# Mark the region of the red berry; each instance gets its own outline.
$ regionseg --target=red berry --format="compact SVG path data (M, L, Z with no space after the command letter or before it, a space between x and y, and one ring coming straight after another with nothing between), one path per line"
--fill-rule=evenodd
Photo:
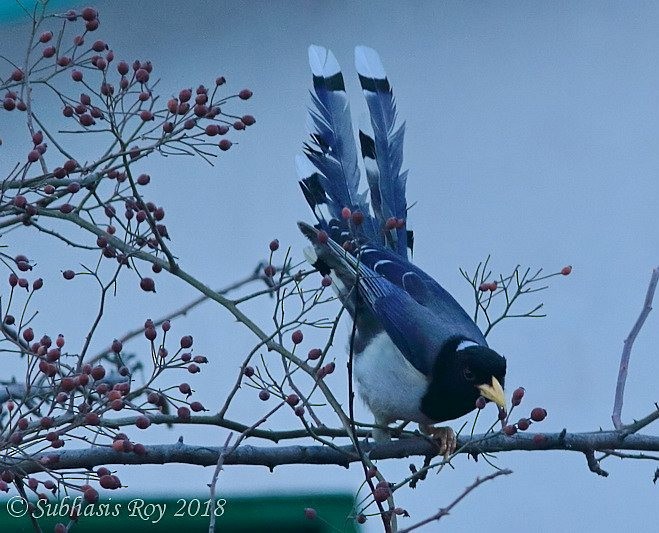
M73 279L75 277L75 273L71 270L67 270L62 273L64 278L64 279L69 280Z
M108 48L107 44L104 41L100 40L96 40L92 45L92 50L96 52L101 52L107 49Z
M543 408L539 407L535 407L531 412L530 417L533 421L537 422L541 422L545 419L547 415L547 411Z
M544 446L547 440L546 436L543 434L535 434L533 437L533 441L534 445L539 446L537 447Z
M192 346L193 342L193 337L189 335L185 335L187 336L183 336L180 340L180 344L181 348L186 349L190 348Z
M269 249L273 252L278 250L280 245L278 239L275 239L271 241L269 245Z
M572 270L572 266L570 265L563 267L560 272L562 275L566 276L570 274Z
M268 277L270 278L274 277L274 276L276 272L276 268L272 265L267 265L264 269L264 274Z
M241 117L241 121L247 126L251 126L251 125L255 124L256 120L255 119L252 115L243 115L245 116Z
M198 412L205 411L203 404L197 401L190 403L190 409L195 412Z
M517 428L513 425L505 425L502 431L507 435L510 436L514 435L517 431Z
M28 161L32 163L38 161L40 157L41 154L36 150L31 150L28 154L28 158L27 156Z
M84 43L84 38L82 35L78 35L74 37L73 42L75 46L82 46Z
M239 130L243 130L245 129L245 125L242 121L238 120L233 123L233 125L234 129Z
M83 492L84 500L88 503L92 503L90 504L96 503L99 499L99 494L94 488L90 487ZM66 529L62 530L66 532Z
M301 330L297 330L292 333L292 334L291 338L293 343L296 344L300 344L303 340L303 334Z
M186 420L190 419L190 411L187 407L183 406L182 406L178 408L177 412L177 416L181 419Z
M35 146L41 144L43 141L43 134L41 131L37 131L32 135L32 139L33 143Z
M475 405L477 409L484 409L486 405L486 400L484 397L480 396L479 397L476 401Z
M96 10L90 7L85 7L81 12L81 14L82 18L86 21L91 21L96 19L97 18L97 14Z
M255 372L253 367L250 366L246 366L243 372L244 375L249 378L253 376Z
M106 372L104 367L100 365L98 365L92 369L90 373L93 379L96 380L100 380L105 376Z
M141 289L146 292L155 292L155 283L153 279L148 277L146 277L141 279L140 284Z
M111 346L112 351L117 354L121 352L123 347L122 342L116 339L114 339Z
M183 394L189 395L192 393L190 385L187 383L181 383L178 388L179 388L179 391Z
M24 75L23 71L19 69L16 69L12 72L11 77L12 80L17 82L21 81L24 77Z
M219 148L223 151L226 151L230 149L232 145L231 141L227 139L222 139L218 144Z
M217 77L215 81L216 85L216 86L220 86L227 82L223 76L219 76L221 77Z
M43 48L42 55L43 57L48 58L52 57L55 55L56 51L55 47L51 46L50 46Z
M34 332L32 328L26 328L23 332L22 336L25 341L29 343L30 341L31 343L34 338Z
M135 443L133 447L133 452L136 454L142 456L147 454L146 449L144 445L139 443Z
M344 207L341 212L341 215L344 220L351 218L352 213L350 209L348 207Z
M89 114L85 113L79 117L80 124L83 126L88 127L93 125L96 123L92 116Z
M143 84L148 82L149 78L149 74L147 70L145 69L139 68L135 73L135 78L139 83Z
M215 136L219 134L219 126L215 124L211 124L205 127L205 133L209 136Z
M374 500L381 503L387 500L391 495L391 490L389 485L386 481L382 481L377 484L375 489L373 493Z
M104 475L99 478L99 483L102 488L113 490L118 488L121 486L121 482L117 476L109 475Z
M189 373L194 374L200 372L200 367L197 365L193 363L189 365L188 365L187 369Z
M88 21L85 25L86 30L90 32L91 32L95 31L98 27L99 26L99 22L97 19L93 19L95 20Z
M520 387L516 389L513 393L511 402L512 406L518 406L521 402L525 392L525 389L522 387Z
M147 429L151 424L151 422L148 417L144 416L139 416L136 420L135 425L140 429Z
M73 70L71 74L71 76L74 81L78 82L82 81L83 77L83 75L81 71L77 70Z
M244 89L240 91L238 95L240 99L245 100L246 100L252 97L253 93L251 90L247 89Z
M322 287L329 287L332 283L332 279L330 276L326 275L322 277L321 283Z
M52 38L54 34L50 31L45 31L47 32L44 32L40 35L39 40L41 43L45 43L49 42Z
M521 431L526 431L530 426L530 421L526 418L522 418L518 421L517 425L517 428Z
M322 354L322 350L318 348L312 348L308 353L308 359L311 360L315 360L320 358Z
M291 394L286 397L286 401L289 405L294 406L296 406L300 401L300 397L296 394Z
M263 400L261 401L267 401L270 397L270 393L266 390L264 389L259 392L259 399Z

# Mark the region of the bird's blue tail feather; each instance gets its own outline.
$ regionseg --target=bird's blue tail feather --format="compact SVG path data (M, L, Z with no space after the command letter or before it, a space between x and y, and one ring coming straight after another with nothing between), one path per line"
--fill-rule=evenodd
M373 133L359 131L360 145L368 182L368 192L359 192L360 180L357 151L348 100L341 71L332 51L312 44L309 49L309 61L313 75L312 107L310 111L311 127L310 139L304 146L304 152L313 167L297 164L301 188L318 221L318 227L328 232L331 238L342 245L349 240L358 246L365 243L387 247L402 257L407 257L407 248L411 249L412 237L406 226L407 207L405 195L406 172L401 172L404 125L397 126L395 101L380 59L374 50L361 46L355 49L355 62L363 92L368 105ZM353 216L348 216L347 207Z

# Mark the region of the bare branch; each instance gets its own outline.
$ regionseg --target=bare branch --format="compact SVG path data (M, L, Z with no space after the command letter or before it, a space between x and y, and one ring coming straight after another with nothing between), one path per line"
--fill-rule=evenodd
M489 475L477 479L470 485L456 498L447 506L441 509L435 514L430 517L419 522L407 528L400 530L399 533L407 533L432 522L438 521L444 516L448 515L453 508L472 491L482 484L486 482L502 475L508 475L512 474L512 471L508 469L505 469L496 471Z
M621 419L621 413L624 397L624 392L628 371L628 367L631 353L634 342L652 308L652 304L657 284L659 280L659 267L653 270L647 291L644 303L643 308L630 333L624 342L616 388L612 419L615 428L620 430L623 426Z
M90 468L110 464L157 464L180 463L204 466L216 466L221 453L225 451L222 447L187 445L179 442L171 445L148 445L144 455L114 451L111 447L96 447L88 449L65 450L36 454L29 459L5 458L0 462L0 468L20 469L25 475L43 470L46 463L51 470ZM494 436L476 435L472 438L458 438L459 453L469 454L496 453L515 451L537 451L558 450L585 453L596 451L627 450L659 452L659 436L635 434L626 436L624 431L603 431L599 432L543 434L541 442L532 434L520 434L510 437L498 433ZM335 464L347 468L351 463L361 461L353 446L349 445L334 448L315 445L268 446L262 447L242 445L224 457L223 465L246 465L265 466L273 470L276 466L298 464L323 465ZM423 438L409 438L380 444L362 443L361 450L372 460L377 460L434 455L437 450L434 444Z

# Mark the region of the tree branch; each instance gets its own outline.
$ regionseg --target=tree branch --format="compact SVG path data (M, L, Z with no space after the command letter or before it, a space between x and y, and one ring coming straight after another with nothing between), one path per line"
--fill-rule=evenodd
M146 445L146 455L116 452L110 447L97 447L89 449L66 450L36 454L30 459L6 458L0 461L0 468L13 468L28 474L43 470L46 464L50 470L85 468L90 469L101 465L116 464L156 464L179 463L203 466L216 466L221 453L226 450L222 447L191 445L179 442L169 445ZM488 435L476 435L472 438L458 438L459 453L474 454L519 451L539 451L556 450L586 453L615 450L659 451L659 436L637 434L626 435L624 431L613 431L544 434L540 443L534 436L539 434L519 434L509 437L502 434ZM223 465L248 465L265 466L273 470L276 466L298 464L328 465L333 464L348 467L351 463L361 461L351 444L334 448L316 445L266 446L262 447L243 445L224 456ZM376 445L369 442L361 443L361 450L373 460L435 455L437 450L434 444L423 438L409 438Z
M644 303L643 308L630 333L624 342L616 388L612 419L615 429L620 429L624 426L621 420L621 412L623 404L624 392L628 371L628 367L632 348L635 340L652 308L652 304L657 284L659 280L659 267L653 270L647 291Z

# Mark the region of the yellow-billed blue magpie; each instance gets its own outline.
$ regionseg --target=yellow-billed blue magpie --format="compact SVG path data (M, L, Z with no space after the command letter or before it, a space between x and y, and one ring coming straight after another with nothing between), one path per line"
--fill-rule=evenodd
M342 73L332 52L320 46L310 46L309 60L313 76L310 140L304 146L305 157L299 156L297 165L302 190L318 221L314 227L302 222L298 226L313 245L309 259L321 273L332 277L334 287L355 323L354 354L354 375L360 395L374 415L376 425L382 428L398 420L418 422L422 431L439 439L443 453L451 453L455 447L455 436L450 428L434 428L432 424L457 418L473 410L480 395L505 409L504 384L507 360L489 348L480 329L454 298L431 277L407 259L408 249L412 250L413 234L406 228L407 208L405 193L407 171L402 171L404 124L397 125L395 100L380 59L374 50L359 45L355 51L355 65L370 114L370 131L359 131L359 138L368 184L368 192L359 192L360 176L357 147ZM376 441L389 435L385 428L373 432Z

